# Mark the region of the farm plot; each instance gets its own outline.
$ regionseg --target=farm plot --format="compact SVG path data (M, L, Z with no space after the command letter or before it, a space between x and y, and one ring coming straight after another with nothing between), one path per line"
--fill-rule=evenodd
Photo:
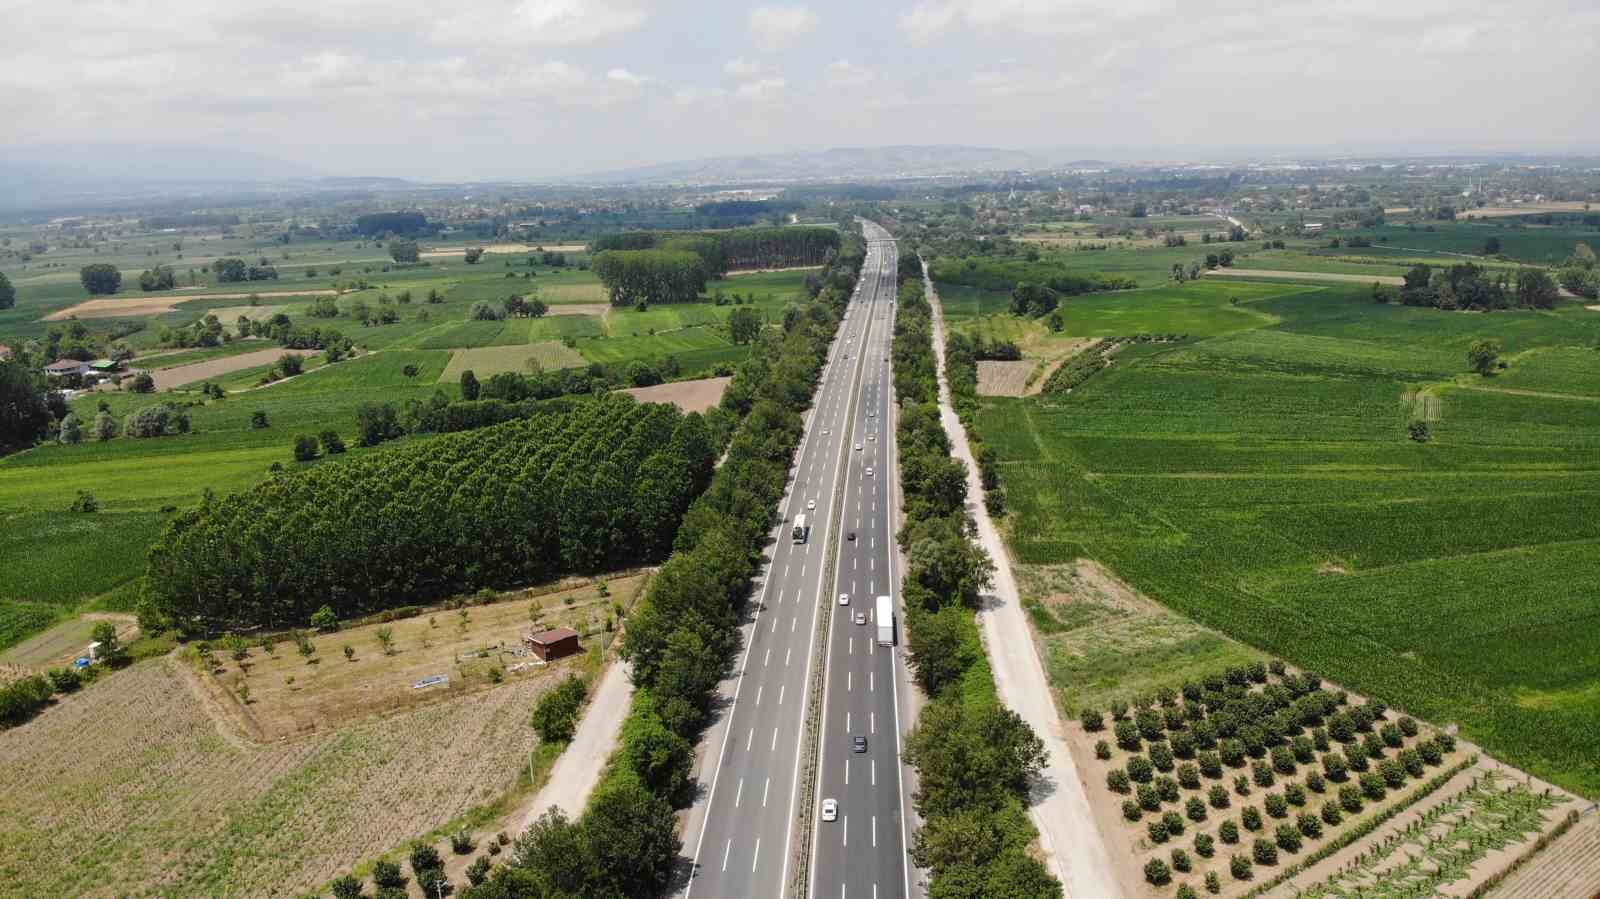
M703 412L718 405L725 390L732 379L728 377L717 377L670 383L640 388L632 388L624 390L642 403L662 402L674 404L684 412Z
M1091 806L1130 895L1170 896L1176 884L1229 896L1262 896L1284 883L1320 891L1296 895L1429 895L1446 884L1481 882L1510 861L1506 848L1528 843L1582 803L1570 794L1513 780L1444 733L1287 666L1156 606L1090 562L1066 566L1024 566L1020 572L1023 597L1065 719L1069 744L1105 787L1090 789ZM1404 887L1401 893L1363 892L1373 883ZM1421 850L1396 853L1409 842Z
M178 661L162 658L98 681L22 727L0 733L0 835L15 851L6 868L7 892L33 896L146 894L288 896L301 894L364 858L420 835L505 792L537 741L528 723L529 711L552 677L519 678L476 694L471 702L450 702L340 727L299 740L258 747L220 727L205 709L212 700Z
M1376 306L1361 287L1328 287L1245 302L1277 319L1277 325L1178 344L1147 355L1126 355L1069 394L984 399L976 427L998 458L1010 510L1007 542L1022 564L1055 565L1091 558L1169 609L1440 725L1459 724L1462 734L1507 761L1561 787L1600 796L1600 720L1595 699L1600 672L1592 653L1598 625L1581 599L1600 589L1600 570L1592 562L1600 537L1599 404L1580 396L1534 396L1456 387L1469 341L1490 323L1509 349L1545 387L1574 389L1587 373L1583 309L1467 316ZM1406 436L1419 388L1443 383L1431 440L1420 443ZM1153 624L1117 622L1116 628L1156 632ZM1052 658L1064 673L1076 655ZM1181 645L1181 635L1154 634Z
M545 370L578 367L587 363L583 356L559 342L546 341L530 344L486 347L458 350L452 354L450 361L439 377L440 383L458 381L462 372L472 370L480 378L500 372L527 373L530 362L535 362Z
M130 297L126 299L102 299L88 300L44 317L43 321L58 321L73 317L84 319L138 317L157 315L172 311L179 304L197 301L233 300L247 299L253 296L265 299L327 295L337 294L335 290L319 289L315 290L213 293L209 294L188 294Z
M239 706L255 738L264 743L327 730L373 714L458 698L491 685L499 678L517 679L568 666L562 660L546 665L524 651L520 636L534 629L572 627L586 644L608 640L616 609L630 609L645 578L637 575L610 580L603 595L595 583L484 605L434 611L389 623L375 623L327 634L305 636L311 653L285 638L269 647L258 641L231 650L221 643L210 646L209 675L238 702L242 686L249 689ZM413 685L441 675L445 679L436 686L416 689Z
M1027 389L1029 376L1039 367L1036 361L1019 360L1017 361L981 361L976 364L977 372L977 393L981 396L1006 396L1021 397Z
M246 369L271 365L284 355L294 355L304 358L317 354L317 350L286 349L277 347L156 370L151 373L157 390L165 390L224 376Z

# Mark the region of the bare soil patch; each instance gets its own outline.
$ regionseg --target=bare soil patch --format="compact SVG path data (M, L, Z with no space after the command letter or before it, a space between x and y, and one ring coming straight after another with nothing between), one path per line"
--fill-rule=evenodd
M268 298L335 295L335 290L305 290L301 291L279 291L167 296L146 296L123 299L105 298L88 300L44 317L42 321L60 321L74 316L82 319L134 317L161 314L172 311L178 304L200 300L218 300L247 299L251 297Z
M1404 285L1404 278L1400 276L1352 274L1348 273L1280 271L1274 270L1220 268L1205 272L1209 276L1252 278L1253 277L1288 280L1345 282L1370 284L1374 282L1394 286Z
M253 367L272 364L283 355L312 356L319 350L273 348L163 369L155 370L151 372L157 390L163 390L229 374Z
M1456 219L1502 217L1517 216L1552 212L1584 212L1584 203L1577 201L1554 201L1552 202L1505 206L1488 206L1483 208L1463 210L1457 213Z
M1019 397L1024 395L1027 385L1028 377L1039 364L1034 360L1018 360L1016 361L980 361L976 363L977 375L977 393L982 396L998 396Z
M572 304L547 305L546 315L587 315L604 316L610 312L613 307L608 303L576 303Z
M541 250L551 252L573 253L586 251L586 245L580 244L546 245L534 245L523 243L499 243L495 244L480 245L488 254L500 254L523 253ZM422 258L436 258L465 255L466 245L457 247L440 247L420 253Z
M502 372L527 373L529 361L537 361L543 370L584 366L588 362L575 350L558 341L542 341L529 344L471 348L455 350L439 379L440 383L459 380L461 372L471 369L479 378Z
M640 388L630 388L623 391L633 396L642 403L672 403L685 412L702 412L717 406L732 377L715 377L676 382Z
M736 277L742 275L761 273L794 271L815 270L820 269L820 266L800 266L768 268L746 269L731 271L727 272L727 277Z

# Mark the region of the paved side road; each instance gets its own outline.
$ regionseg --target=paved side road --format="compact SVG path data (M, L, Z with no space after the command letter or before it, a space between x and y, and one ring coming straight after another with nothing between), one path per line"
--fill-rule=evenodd
M569 745L561 754L552 768L548 782L535 796L522 826L525 830L550 808L560 808L570 820L580 815L608 760L617 746L621 726L628 710L633 690L626 663L615 661L606 667Z
M965 462L968 472L968 509L977 522L979 540L997 564L994 584L977 616L1002 702L1025 719L1044 742L1049 757L1030 809L1049 868L1073 899L1115 899L1123 895L1062 732L1062 726L1023 611L1005 547L985 507L978 470L963 427L953 409L945 376L944 327L941 307L924 263L924 279L933 313L935 349L938 367L941 422L951 437L953 455Z

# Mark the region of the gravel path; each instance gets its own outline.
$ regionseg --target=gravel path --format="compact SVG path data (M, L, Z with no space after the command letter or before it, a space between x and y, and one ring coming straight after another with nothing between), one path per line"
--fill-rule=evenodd
M941 421L951 438L953 454L967 466L969 511L977 521L979 541L997 564L993 589L983 597L984 606L977 615L1001 700L1025 719L1045 744L1049 757L1029 810L1040 833L1040 842L1047 864L1072 899L1115 899L1122 894L1109 854L1094 819L1080 776L1063 735L1061 723L1021 605L1005 546L987 512L976 465L963 428L952 407L944 372L944 326L941 307L924 263L924 278L933 312L935 349L938 363Z
M571 743L561 754L553 766L547 783L534 797L522 827L531 826L547 809L560 808L570 820L580 815L606 764L617 745L621 726L630 705L633 688L626 665L619 661L611 663L602 674L589 706L582 716Z

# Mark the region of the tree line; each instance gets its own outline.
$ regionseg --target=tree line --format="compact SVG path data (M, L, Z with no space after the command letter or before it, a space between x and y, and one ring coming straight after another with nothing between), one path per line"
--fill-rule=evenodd
M1408 271L1398 294L1400 304L1449 310L1464 309L1484 311L1510 308L1553 309L1560 294L1554 279L1542 268L1519 267L1514 275L1503 271L1496 273L1470 262L1436 270L1425 264L1417 264ZM1374 283L1373 300L1381 304L1390 302L1395 296L1388 287Z
M702 258L708 277L719 278L734 269L789 267L825 264L843 245L841 232L831 227L785 227L746 228L709 232L677 232L631 231L602 235L591 241L590 253L598 254L605 251L653 249L692 252Z
M631 663L636 692L615 756L587 809L574 821L553 810L518 839L512 858L484 882L462 891L462 899L554 899L572 896L645 896L658 894L670 881L681 844L674 833L674 809L689 804L694 743L709 717L713 690L738 649L737 620L771 529L827 347L865 257L859 238L844 244L818 282L802 314L785 318L784 328L762 331L750 362L740 367L721 404L727 413L741 417L723 461L705 492L691 505L676 536L673 553L654 578L625 632L622 653Z
M982 590L990 583L995 564L970 537L965 466L950 456L950 440L939 419L930 309L921 278L906 278L898 293L893 355L897 392L902 408L897 430L906 523L898 537L907 561L903 592L907 612L908 656L917 682L931 697L906 741L905 759L918 770L920 785L913 799L924 825L914 835L910 853L917 865L930 871L929 895L949 899L992 897L1061 897L1062 887L1027 849L1038 835L1026 813L1027 794L1047 755L1042 742L1022 718L999 703L974 618Z
M693 302L704 291L708 275L703 258L696 253L685 251L645 249L603 251L593 257L591 268L608 291L611 304L615 306L632 306L656 303L678 303Z
M1119 276L1072 271L1060 262L1044 258L976 256L938 258L930 263L930 270L935 282L973 286L988 290L1011 290L1021 283L1029 283L1046 289L1056 296L1069 296L1102 291L1128 289L1138 286L1134 280ZM1041 311L1029 310L1035 314L1043 314L1054 307L1053 303Z
M681 515L710 478L716 452L701 416L613 395L557 411L369 455L346 463L277 475L255 488L223 498L208 495L199 507L175 518L151 550L141 618L154 628L169 624L187 636L264 626L277 628L302 626L317 607L327 604L341 619L490 586L542 581L568 572L593 572L652 562L666 554Z

